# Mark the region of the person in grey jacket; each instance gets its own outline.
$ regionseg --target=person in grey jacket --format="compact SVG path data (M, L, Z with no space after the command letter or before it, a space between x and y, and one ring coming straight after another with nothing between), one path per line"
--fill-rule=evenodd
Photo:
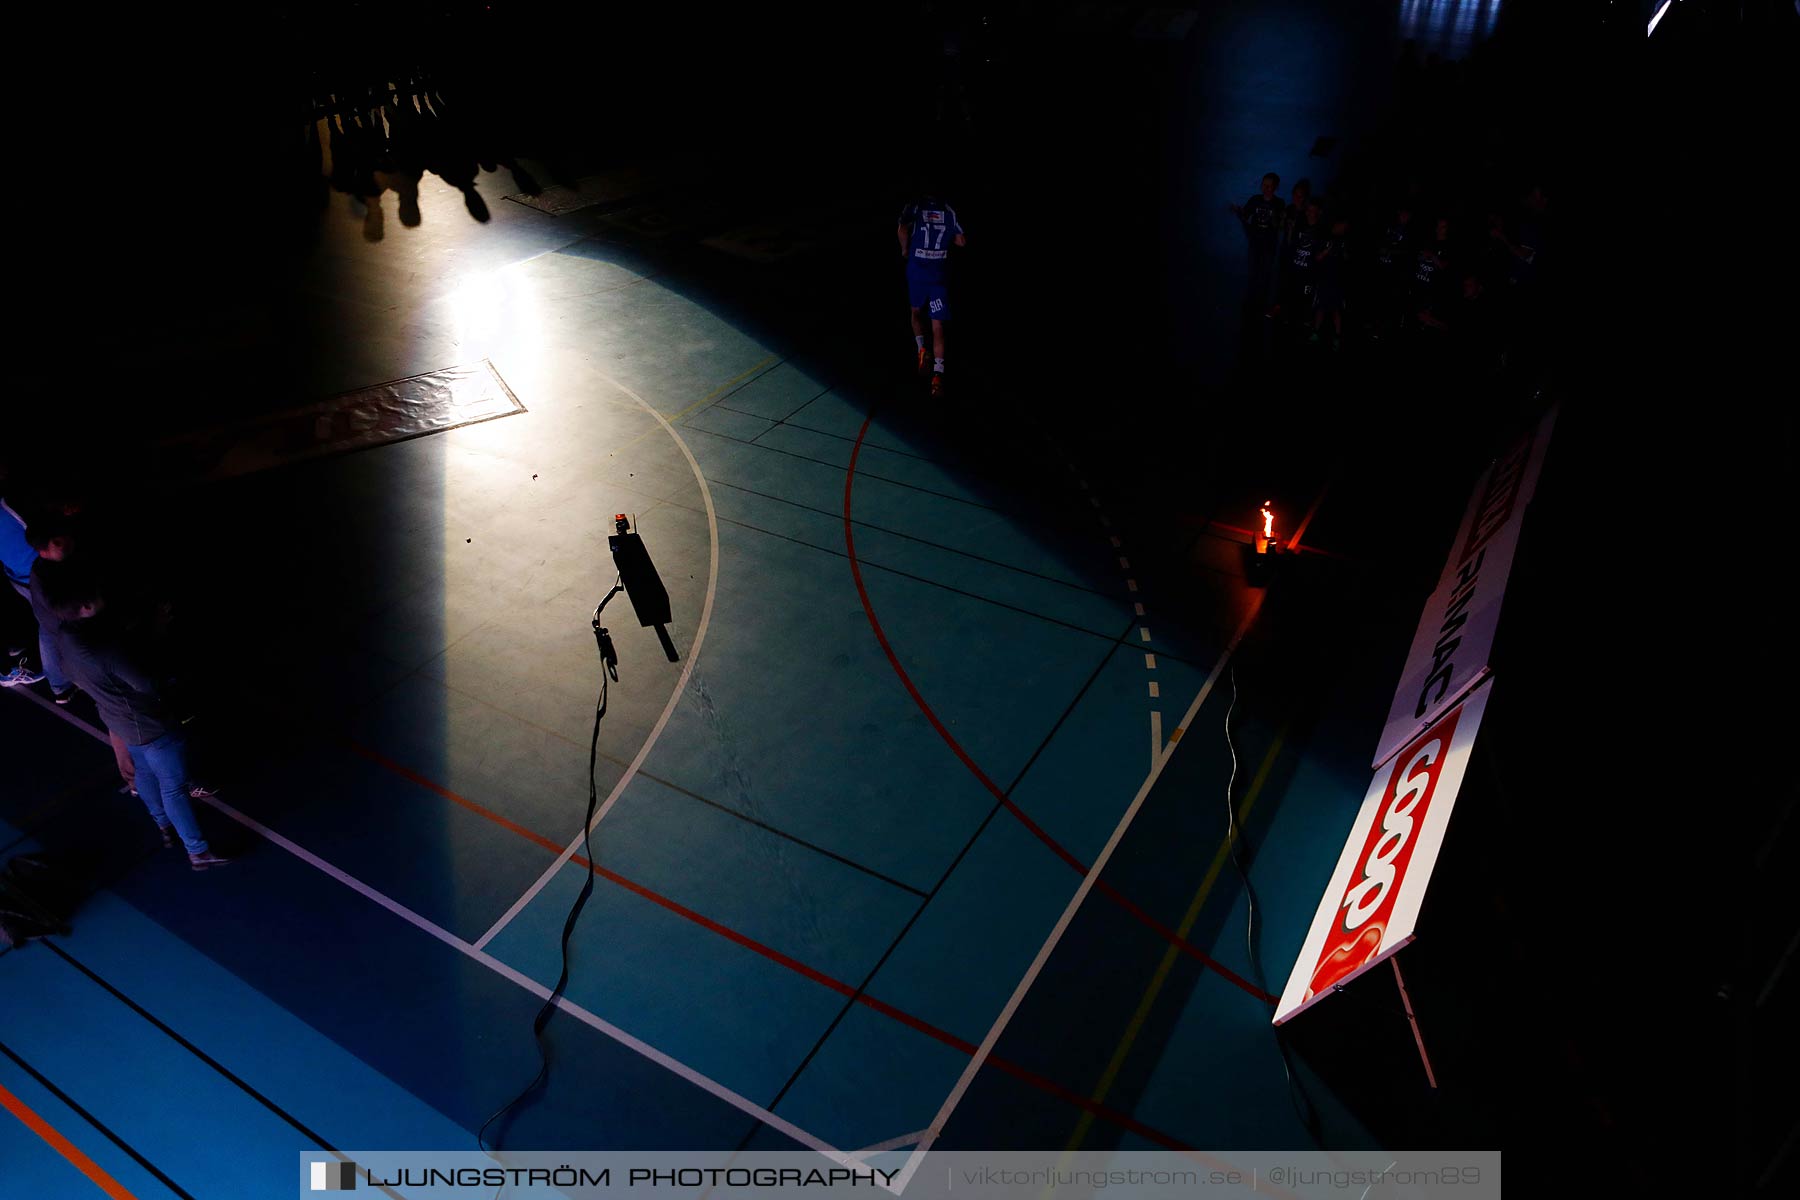
M66 666L78 685L92 698L107 728L124 742L135 767L137 793L162 834L165 845L173 847L178 837L195 871L226 865L233 860L212 850L195 817L187 790L186 742L151 660L148 630L133 625L126 614L109 611L99 578L87 569L60 570L42 582L42 597L61 624L60 643Z

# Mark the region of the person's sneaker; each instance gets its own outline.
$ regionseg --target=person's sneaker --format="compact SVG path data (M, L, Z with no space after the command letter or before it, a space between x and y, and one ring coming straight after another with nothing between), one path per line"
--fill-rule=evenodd
M78 690L73 684L59 691L53 691L52 698L56 704L66 706L73 700Z
M177 837L171 825L160 825L158 828L162 843L165 849L173 849L177 844Z
M945 392L945 381L943 372L934 372L931 377L930 388L930 395L934 398L941 398Z
M216 787L190 780L188 784L188 793L191 799L202 800L216 797L218 793Z
M214 868L229 865L235 860L231 857L210 850L199 854L188 854L191 869L195 871L203 871Z
M25 663L21 662L5 675L0 675L0 687L13 687L32 684L45 680L44 674Z
M927 351L924 347L918 347L916 351L916 372L920 375L926 374L931 368L931 361Z

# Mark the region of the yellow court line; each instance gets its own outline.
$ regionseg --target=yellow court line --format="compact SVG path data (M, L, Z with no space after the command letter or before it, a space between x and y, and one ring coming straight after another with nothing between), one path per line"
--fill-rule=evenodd
M1167 949L1123 1034L1120 1042L1090 1098L1096 1103L1102 1103L1110 1092L1167 979L1180 955L1179 947L1172 943ZM1177 938L1186 941L1231 852L1235 837L1229 833L1218 849L1177 930ZM1288 730L1285 725L1277 734L1251 782L1237 813L1237 829L1241 832L1243 823L1260 795L1283 745ZM1084 1111L1066 1147L1061 1165L1066 1167L1069 1155L1080 1149L1094 1122L1092 1111Z
M672 425L705 406L742 381L779 362L779 356L771 354L750 368L726 381L697 401L682 410L669 419Z
M673 425L706 406L741 382L782 361L778 355L771 354L746 370L726 381L667 420ZM629 441L618 446L611 453L616 454L628 449L658 432L658 428L653 427Z

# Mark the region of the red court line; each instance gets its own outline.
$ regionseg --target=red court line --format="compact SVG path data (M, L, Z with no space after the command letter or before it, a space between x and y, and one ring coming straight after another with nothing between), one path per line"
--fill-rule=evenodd
M8 1110L29 1129L56 1151L107 1195L115 1200L136 1200L135 1196L14 1094L0 1084L0 1106Z
M424 776L351 739L346 739L347 744L354 752L399 776L463 807L557 855L562 853L563 847L498 813L464 797Z
M654 904L830 990L960 1052L973 1056L977 1045L879 999L620 874L577 854L570 861ZM1192 1150L1187 1144L999 1056L991 1054L987 1062L1037 1088L1171 1149ZM543 836L359 743L348 741L353 750L370 761L558 855L563 849Z
M844 533L849 563L862 607L874 633L891 666L911 698L943 741L985 789L1020 823L1072 869L1085 876L1090 869L1035 822L987 775L939 718L902 666L873 608L863 580L855 548L852 509L853 486L858 458L873 417L871 413L864 421L855 442L848 467L844 495ZM1273 1006L1278 999L1227 968L1159 922L1101 878L1094 887L1138 921L1181 950L1249 994Z
M617 873L576 856L571 861L587 867L596 874L672 912L856 1002L967 1055L974 1055L977 1045L876 998L672 900ZM990 1054L987 1062L1032 1086L1171 1149L1191 1152L1194 1147L1009 1060Z

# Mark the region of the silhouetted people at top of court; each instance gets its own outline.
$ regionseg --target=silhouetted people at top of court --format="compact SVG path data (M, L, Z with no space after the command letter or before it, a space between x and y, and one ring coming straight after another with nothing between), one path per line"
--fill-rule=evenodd
M484 222L492 215L477 187L478 172L508 167L520 192L535 195L543 189L502 145L495 125L445 100L441 89L428 84L393 87L385 83L375 87L364 85L324 89L326 114L315 121L306 146L329 163L321 169L330 186L363 204L364 238L376 242L386 234L380 196L385 191L395 191L401 225L414 228L422 221L417 186L428 169L462 194L465 208L473 219Z
M1490 61L1456 62L1407 40L1397 57L1392 105L1331 186L1331 205L1323 231L1308 218L1314 210L1310 181L1297 181L1280 218L1277 299L1267 312L1293 322L1267 327L1278 336L1266 345L1291 345L1298 328L1310 326L1316 341L1330 312L1335 332L1347 312L1352 331L1383 342L1388 355L1427 355L1436 370L1456 371L1513 386L1541 387L1555 330L1546 245L1553 245L1548 190L1537 173L1543 110L1520 102ZM1251 293L1257 287L1256 239L1251 227L1253 202L1231 206L1251 240ZM1494 191L1492 180L1509 177L1529 183L1523 192ZM1386 335L1403 330L1419 335L1392 340ZM1384 212L1377 195L1394 203Z

